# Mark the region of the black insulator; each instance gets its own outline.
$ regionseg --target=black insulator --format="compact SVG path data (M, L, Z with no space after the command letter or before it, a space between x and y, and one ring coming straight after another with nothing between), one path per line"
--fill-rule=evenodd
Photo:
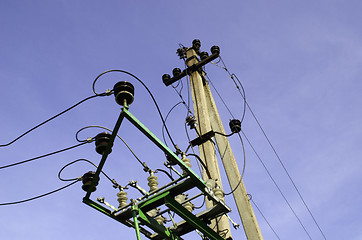
M185 59L186 57L186 48L185 47L177 49L177 53L180 58L181 59Z
M229 126L231 130L231 132L235 133L239 133L241 130L241 124L240 120L236 119L232 119L231 121L230 119Z
M171 78L172 77L168 74L164 74L162 77L163 83L166 84L167 84L167 83Z
M91 184L93 180L96 176L96 173L94 171L90 171L86 173L82 176L82 183L83 181L82 189L87 192L92 192L96 191L96 187L98 184L99 180L98 176L93 187L90 189Z
M95 140L96 152L102 155L106 149L108 145L110 140L111 134L107 132L103 132L96 135ZM112 150L113 149L110 149L110 153Z
M201 52L200 55L199 54L201 60L207 59L206 58L210 55L208 53L204 51L205 52Z
M179 68L174 68L173 71L173 75L174 77L180 74L181 74L181 69Z
M214 46L212 47L211 48L211 53L214 54L220 54L220 48L218 46Z
M133 102L134 98L134 86L129 82L125 81L121 81L115 84L113 89L116 102L120 105L122 106L126 103L128 105L129 105Z
M190 129L195 129L197 124L195 118L192 116L190 115L186 117L186 122L189 127L190 125Z
M192 43L192 45L195 51L198 52L201 46L201 43L199 39L194 39Z

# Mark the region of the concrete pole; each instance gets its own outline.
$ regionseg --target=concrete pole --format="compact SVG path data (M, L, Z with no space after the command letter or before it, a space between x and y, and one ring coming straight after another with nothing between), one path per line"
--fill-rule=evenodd
M211 130L211 126L209 116L205 94L203 88L203 82L202 78L199 73L196 71L191 74L190 78L190 82L195 116L198 122L197 130L199 135L203 135ZM210 173L212 179L217 179L217 184L222 188L220 173L215 152L215 147L211 141L208 141L199 146L199 151L200 157L207 167ZM226 239L231 236L229 222L227 217L224 215L217 219L218 221L213 220L210 226L212 228L216 226L215 230L219 233L225 233L227 234L222 236ZM188 66L192 66L194 64L198 62L197 54L191 47L186 53L189 60L187 63ZM221 191L216 191L218 192L214 194L224 201L223 195ZM209 210L214 204L210 201L206 200L206 206ZM206 181L208 178L204 169L203 174L203 179Z
M231 148L227 137L217 134L215 136L215 140L218 147L219 153L222 158L223 163L228 179L230 187L233 191L234 200L237 206L240 217L248 240L263 240L255 215L250 202L248 198L246 189L242 180L241 179L241 175L237 165ZM206 99L207 109L210 119L211 127L215 132L219 132L225 134L225 131L222 123L208 84L207 83L203 86Z

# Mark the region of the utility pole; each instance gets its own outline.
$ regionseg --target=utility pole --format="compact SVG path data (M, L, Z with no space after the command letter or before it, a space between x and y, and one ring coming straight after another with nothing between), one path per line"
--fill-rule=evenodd
M190 82L194 107L195 116L199 124L198 133L200 139L209 132L217 132L224 135L215 134L215 139L228 179L231 190L232 189L235 202L248 240L261 240L263 239L253 210L248 197L243 181L228 140L225 136L225 131L215 104L211 91L202 71L202 67L209 62L218 57L219 53L219 48L215 46L211 49L212 55L210 56L204 52L198 52L201 45L200 40L193 40L193 46L186 49L186 61L188 68L183 71L174 71L174 78L167 77L163 79L166 86L169 85L188 74L190 75ZM220 176L220 172L215 154L215 149L211 141L207 141L199 146L200 157L206 165L210 173L212 179L218 179L219 190L215 192L215 195L224 201ZM219 231L226 229L230 229L226 216L222 221L218 222L217 226ZM204 172L203 176L205 181L208 178ZM207 208L211 208L210 203L207 203ZM198 59L199 54L201 61ZM221 192L222 195L217 195Z
M190 80L192 95L194 111L198 122L198 135L201 136L212 130L209 116L207 102L204 90L203 81L201 76L198 71L194 71L190 76ZM220 188L214 190L215 195L224 201L220 172L219 169L215 152L215 147L211 141L207 141L199 146L199 151L200 157L207 167L212 179L217 179L217 184ZM225 239L231 236L230 231L230 227L228 217L224 215L217 220L213 220L211 224L211 229L216 225L218 233L226 233ZM186 53L187 59L191 59L187 63L188 67L190 67L198 62L196 51L191 47ZM212 208L213 206L213 202L206 200L206 205L207 209ZM203 178L206 182L209 178L205 173L205 168L204 170Z

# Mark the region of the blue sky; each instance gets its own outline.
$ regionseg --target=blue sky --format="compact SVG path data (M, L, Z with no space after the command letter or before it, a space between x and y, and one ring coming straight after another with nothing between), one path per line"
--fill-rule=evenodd
M323 231L328 239L362 239L360 214L362 198L360 189L362 165L361 160L361 107L362 46L361 17L362 3L355 1L322 0L316 1L257 0L253 1L89 1L17 1L2 0L0 4L0 67L1 107L0 144L5 144L34 126L84 98L92 95L92 82L97 75L109 69L122 69L135 74L151 89L164 115L180 100L173 88L162 85L161 76L176 67L183 68L183 64L175 53L180 43L188 47L196 37L201 40L203 50L208 51L213 44L221 47L221 55L229 70L237 75L243 84L248 101ZM136 239L134 231L95 211L82 203L84 195L80 182L65 190L31 202L8 206L0 206L0 239L74 239L79 238L98 239ZM7 147L0 148L1 166L38 156L77 144L74 135L80 128L90 125L100 125L112 128L121 109L111 96L90 100ZM58 180L57 173L65 164L80 158L86 158L98 164L100 158L92 143L57 155L18 166L0 170L0 203L22 200L59 188L67 184ZM246 170L244 180L247 190L281 239L309 239L266 173L250 146L246 144ZM251 115L248 111L242 128L305 226L312 239L323 239ZM122 80L131 81L136 88L135 101L129 110L162 139L162 124L150 97L140 84L128 76L117 73L112 73L100 79L96 86L100 93ZM107 162L104 170L122 186L133 179L146 188L146 175L122 143L117 140L111 157ZM235 116L241 116L243 104L232 82L224 70L209 63L205 70ZM125 122L120 134L152 169L163 167L164 157L131 126ZM184 150L188 144L184 129L185 107L179 106L170 115L167 122L171 133L177 144ZM103 196L116 206L116 192L104 177L94 197ZM77 177L94 168L86 163L76 163L64 171L64 177ZM254 208L264 239L277 239L257 210ZM240 169L243 163L240 143L235 135L230 140ZM215 93L215 97L225 127L231 117ZM240 222L232 197L227 197L226 202L233 210L231 216L236 222ZM81 132L83 138L91 137L103 130L93 129ZM245 239L243 229L232 230L234 239ZM187 98L186 79L183 79L183 95ZM160 184L164 184L169 180L160 174ZM230 191L225 177L223 183L226 192ZM192 158L193 170L199 172ZM192 234L186 239L197 238ZM137 193L131 189L129 195Z

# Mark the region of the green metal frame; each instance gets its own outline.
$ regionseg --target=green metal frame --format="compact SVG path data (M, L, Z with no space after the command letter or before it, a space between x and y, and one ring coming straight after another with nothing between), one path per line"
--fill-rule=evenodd
M149 210L164 204L171 210L175 212L193 227L197 229L207 236L210 240L223 240L223 238L180 204L174 200L175 196L194 187L196 187L206 195L222 206L222 211L226 213L231 210L211 193L208 189L205 182L195 173L172 151L161 141L144 125L133 115L129 111L126 104L122 109L111 135L109 143L103 154L97 169L93 180L89 189L96 185L95 180L98 178L107 158L110 153L115 138L125 117L129 121L169 157L172 162L177 164L187 173L181 180L186 179L186 180L154 194L152 193L145 199L141 199L139 203L133 201L129 208L117 214L90 199L91 193L89 190L83 200L83 202L106 215L136 230L137 240L141 239L140 231L148 238L152 239L152 234L138 224L140 223L148 227L157 233L160 239L179 240L183 239L175 234L173 230L167 228L146 214ZM133 218L133 222L128 219Z

